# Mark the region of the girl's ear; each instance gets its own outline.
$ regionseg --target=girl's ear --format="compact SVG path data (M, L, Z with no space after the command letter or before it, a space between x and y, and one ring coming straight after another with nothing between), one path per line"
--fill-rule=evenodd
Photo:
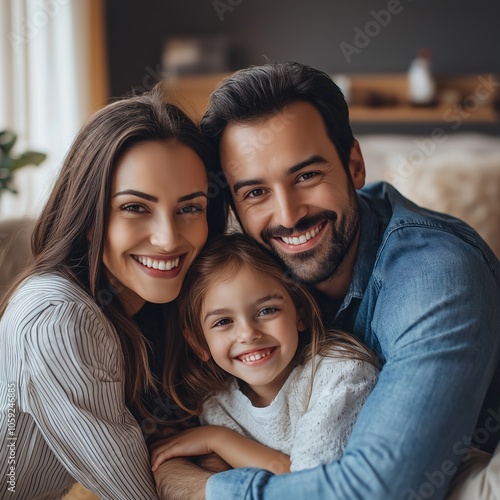
M306 326L303 321L301 317L301 314L298 314L297 317L297 330L298 332L302 332L306 330L307 327Z
M188 328L184 326L183 334L186 340L191 348L194 352L202 361L207 362L210 358L210 352L205 347L200 345L196 338L195 334Z

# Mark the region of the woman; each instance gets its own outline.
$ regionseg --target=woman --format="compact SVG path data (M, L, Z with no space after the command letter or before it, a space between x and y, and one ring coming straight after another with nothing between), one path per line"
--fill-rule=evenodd
M162 417L151 402L158 399L160 371L168 353L175 354L176 323L175 302L187 270L210 234L222 233L225 219L223 210L208 183L212 152L197 128L178 108L163 103L161 87L150 93L116 102L99 111L80 131L70 149L49 200L40 217L33 238L34 263L23 274L0 305L0 386L5 396L0 407L2 447L0 469L3 478L0 499L13 494L19 498L55 498L63 495L75 480L104 499L148 499L157 498L141 427L147 430Z

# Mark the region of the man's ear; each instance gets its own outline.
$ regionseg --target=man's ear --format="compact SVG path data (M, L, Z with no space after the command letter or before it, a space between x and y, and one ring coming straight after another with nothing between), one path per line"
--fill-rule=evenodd
M364 161L361 151L359 143L355 138L351 148L349 164L349 171L355 188L360 189L364 186L365 182L365 177L366 175Z
M200 346L195 337L194 333L188 328L184 326L183 334L186 340L191 348L194 352L202 361L207 362L210 358L210 353L208 349L202 346Z

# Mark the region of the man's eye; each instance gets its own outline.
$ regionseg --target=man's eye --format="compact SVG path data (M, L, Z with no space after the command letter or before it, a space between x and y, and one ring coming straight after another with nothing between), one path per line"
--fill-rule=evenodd
M316 176L317 174L317 172L306 172L299 176L298 180L301 181L305 181L310 179Z
M260 188L256 188L258 189L254 189L247 193L246 198L250 197L253 198L261 196L264 192L264 190Z

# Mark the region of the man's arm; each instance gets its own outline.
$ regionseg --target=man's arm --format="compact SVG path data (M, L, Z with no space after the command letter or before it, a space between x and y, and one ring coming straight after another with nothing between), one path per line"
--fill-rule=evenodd
M174 458L161 464L154 474L158 493L161 500L204 500L207 479L214 474L194 464L189 459L183 458Z
M307 498L355 499L362 498L391 500L431 498L443 498L450 480L465 452L498 358L499 349L500 301L498 267L495 272L485 262L480 251L471 245L465 253L463 243L458 250L456 237L440 231L431 231L419 245L402 230L398 230L398 250L377 272L379 294L370 332L379 344L386 361L376 385L361 412L343 456L340 460L316 468L280 476L253 469L241 469L211 476L207 484L207 500L217 500L235 498L258 499L285 498L289 500Z

